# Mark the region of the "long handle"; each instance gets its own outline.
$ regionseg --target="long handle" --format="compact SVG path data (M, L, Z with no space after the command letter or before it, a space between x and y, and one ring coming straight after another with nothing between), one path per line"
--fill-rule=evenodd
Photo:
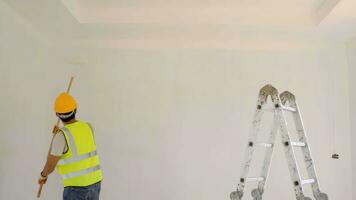
M74 79L73 75L70 79L70 81L67 88L66 92L69 93ZM43 184L40 184L37 194L37 198L40 198L43 186ZM60 120L59 117L56 123L57 128L58 127L60 123ZM53 134L52 140L54 139L55 133L54 131ZM51 148L50 146L48 153L49 154L51 150Z
M43 188L43 184L40 184L40 186L37 193L37 198L40 198L42 189Z

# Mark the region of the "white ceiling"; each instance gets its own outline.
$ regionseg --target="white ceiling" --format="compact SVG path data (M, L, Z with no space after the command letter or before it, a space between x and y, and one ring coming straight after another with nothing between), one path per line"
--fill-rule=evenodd
M85 7L89 6L94 7L106 5L115 7L128 6L142 6L173 5L184 5L188 6L197 5L210 5L214 6L219 5L249 5L253 4L255 5L261 3L266 5L268 1L258 0L182 0L178 1L174 0L152 0L148 1L140 0L62 0L67 2L72 1L85 6ZM299 0L298 2L306 4L312 4L319 5L326 0ZM296 4L297 1L291 0L270 0L268 2L275 3L281 3Z
M278 42L285 41L296 43L303 40L312 41L319 41L325 39L344 41L356 35L356 0L311 0L167 0L50 0L3 0L14 10L25 18L51 41L63 44L91 44L105 46L109 45L120 46L152 46L169 43L174 46L183 42L190 44L226 46L242 45L248 43L252 43L257 46L264 43L268 45L274 41Z
M267 1L263 0L203 0L179 0L163 1L164 0L137 1L86 0L61 0L70 11L75 18L81 23L95 23L104 24L127 23L155 23L178 24L224 24L263 25L267 24L274 25L301 25L314 23L313 15L316 11L318 7L309 0L271 0Z

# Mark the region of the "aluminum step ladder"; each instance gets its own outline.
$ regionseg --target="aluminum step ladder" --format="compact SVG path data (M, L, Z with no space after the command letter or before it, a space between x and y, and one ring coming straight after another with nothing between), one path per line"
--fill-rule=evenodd
M287 90L279 95L278 90L270 85L266 85L260 90L256 109L253 121L253 126L249 136L249 140L247 146L247 150L245 153L245 159L242 168L239 183L237 189L230 194L231 200L241 200L244 194L245 184L251 182L258 182L258 187L252 190L251 194L254 200L262 200L262 197L270 166L272 155L277 132L280 134L288 164L290 175L297 200L311 200L313 199L304 195L302 186L309 184L312 189L314 198L317 200L328 200L327 194L321 193L313 162L308 144L306 135L300 113L296 101L295 96ZM256 143L262 116L264 112L273 112L273 125L267 143ZM266 149L264 160L260 174L256 177L247 177L255 147L262 147ZM302 180L299 173L294 152L294 148L300 148L303 154L305 166L306 167L309 178L305 180ZM298 138L298 141L291 141L287 127L285 112L289 112L292 113ZM267 107L267 99L270 95L273 107Z

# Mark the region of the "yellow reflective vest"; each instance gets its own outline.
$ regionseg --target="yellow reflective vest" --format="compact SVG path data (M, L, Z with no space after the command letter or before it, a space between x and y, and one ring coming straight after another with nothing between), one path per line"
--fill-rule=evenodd
M87 186L98 182L102 180L102 173L100 168L99 159L97 154L96 147L94 140L93 131L89 123L78 121L73 123L66 125L60 129L63 133L65 137L68 147L68 151L63 154L57 165L58 172L62 177L64 187L69 186Z

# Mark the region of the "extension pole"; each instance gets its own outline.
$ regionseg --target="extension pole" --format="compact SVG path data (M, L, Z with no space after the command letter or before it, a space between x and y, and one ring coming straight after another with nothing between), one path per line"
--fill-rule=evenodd
M74 79L73 75L70 79L70 81L66 91L66 93L69 93ZM44 184L40 184L37 194L37 198L40 198L43 185ZM58 117L57 123L56 121L55 127L58 127L60 123L60 119ZM52 140L53 140L56 133L56 129L54 128L52 132L53 134ZM51 148L50 146L48 153L49 156L51 149Z

